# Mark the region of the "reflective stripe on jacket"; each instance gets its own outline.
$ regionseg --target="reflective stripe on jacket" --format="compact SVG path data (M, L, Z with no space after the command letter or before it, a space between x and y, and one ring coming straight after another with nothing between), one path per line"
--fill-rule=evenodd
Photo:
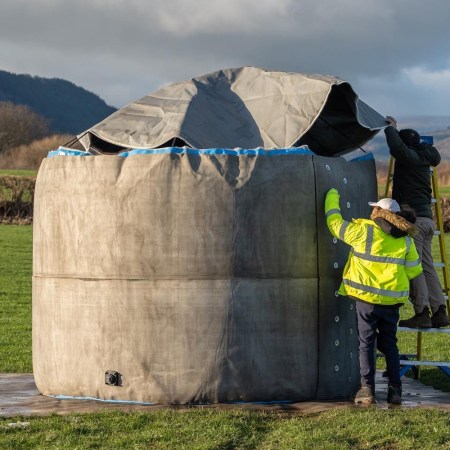
M423 271L413 239L408 236L395 238L385 233L373 220L359 219L348 222L342 218L339 205L339 192L335 189L331 189L327 194L325 202L325 212L328 227L333 235L352 247L343 274L343 281L339 289L339 294L352 296L371 303L377 304L392 305L405 302L409 295L409 280L416 277Z

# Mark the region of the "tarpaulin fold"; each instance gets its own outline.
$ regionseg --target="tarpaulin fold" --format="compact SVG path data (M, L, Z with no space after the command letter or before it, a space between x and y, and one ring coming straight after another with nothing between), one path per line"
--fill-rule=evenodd
M186 145L197 149L214 147L231 148L239 147L250 149L258 147L269 149L283 148L300 145L306 145L317 154L326 156L341 155L360 147L386 125L383 117L360 99L347 81L332 76L263 70L255 67L243 67L234 69L226 69L167 86L127 105L80 135L80 139L86 150L115 153L128 148L154 148L173 145L180 146Z

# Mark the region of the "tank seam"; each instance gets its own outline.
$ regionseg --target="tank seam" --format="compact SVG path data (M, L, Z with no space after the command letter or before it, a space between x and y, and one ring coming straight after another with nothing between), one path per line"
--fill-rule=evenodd
M319 229L318 216L319 212L318 207L317 182L315 162L314 156L312 156L313 175L314 181L314 193L316 209L316 215L315 219L316 223L316 252L317 256L316 263L317 264L316 268L317 278L316 276L317 284L317 305L316 316L317 330L316 335L318 346L320 345L320 279L320 274L319 270L320 266L319 261L320 256L319 251L319 240L318 233ZM320 348L318 348L317 357L317 372L315 394L315 398L317 399L319 391L320 365Z

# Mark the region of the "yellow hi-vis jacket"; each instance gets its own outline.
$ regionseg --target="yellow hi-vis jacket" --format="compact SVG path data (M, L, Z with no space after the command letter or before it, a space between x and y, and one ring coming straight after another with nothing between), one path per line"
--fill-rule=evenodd
M356 219L351 222L345 221L342 217L339 205L339 194L336 189L332 189L326 194L325 209L327 224L332 234L352 247L343 274L343 281L339 289L338 294L352 296L372 304L391 305L403 303L409 298L409 280L419 275L423 271L413 239L409 236L396 238L386 233L372 220Z

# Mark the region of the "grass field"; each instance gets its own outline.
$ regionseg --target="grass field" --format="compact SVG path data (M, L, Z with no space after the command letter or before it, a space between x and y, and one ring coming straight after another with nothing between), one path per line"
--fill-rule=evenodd
M33 177L37 175L37 170L15 170L1 169L0 171L0 175L9 175L18 176Z
M450 196L450 186L443 186L439 187L439 193L441 197L444 197L449 198Z
M305 416L249 411L229 411L192 409L184 412L169 410L150 413L141 412L131 414L112 412L79 415L73 414L67 416L0 418L0 448L13 450L36 449L184 449L206 449L210 450L253 449L281 450L286 449L309 450L437 450L450 448L450 415L446 412L430 409L394 409L388 410L352 408L338 408L327 412ZM25 421L24 429L7 425Z
M440 186L439 189L439 196L442 198L450 198L450 186ZM378 197L381 198L385 197L385 185L379 184L378 185ZM390 194L390 192L388 196L392 195Z
M163 449L336 449L425 450L450 449L450 416L447 412L431 409L413 409L409 408L385 410L376 409L342 408L303 417L257 411L229 411L211 410L194 407L186 411L167 410L148 413L138 412L130 414L117 412L102 412L86 414L72 414L65 416L0 418L0 449L91 449L95 448L140 449L152 448ZM0 247L2 256L0 262L0 372L31 372L31 290L32 226L0 225ZM445 335L426 336L424 354L428 359L450 360L450 348ZM450 392L450 378L446 377L436 368L427 368L422 370L422 381ZM415 333L403 333L399 336L401 351L411 354L415 349ZM409 316L413 309L408 305L401 316ZM450 249L450 235L446 235L446 245Z
M0 372L32 372L31 359L31 276L32 254L32 227L28 226L0 225L0 330Z
M450 335L438 333L422 333L422 360L437 361L450 361ZM450 378L437 368L423 365L420 369L420 378L422 382L447 392L450 392ZM417 333L411 332L402 332L398 334L400 352L407 354L415 354L417 347ZM402 320L410 317L414 315L412 304L408 303L400 310ZM438 240L436 237L433 242L433 257L436 262L441 262L442 260L438 244ZM445 234L445 244L447 255L447 262L450 263L450 234ZM441 268L437 268L437 272L441 280L443 286L443 272ZM384 367L382 359L378 364L380 367Z

